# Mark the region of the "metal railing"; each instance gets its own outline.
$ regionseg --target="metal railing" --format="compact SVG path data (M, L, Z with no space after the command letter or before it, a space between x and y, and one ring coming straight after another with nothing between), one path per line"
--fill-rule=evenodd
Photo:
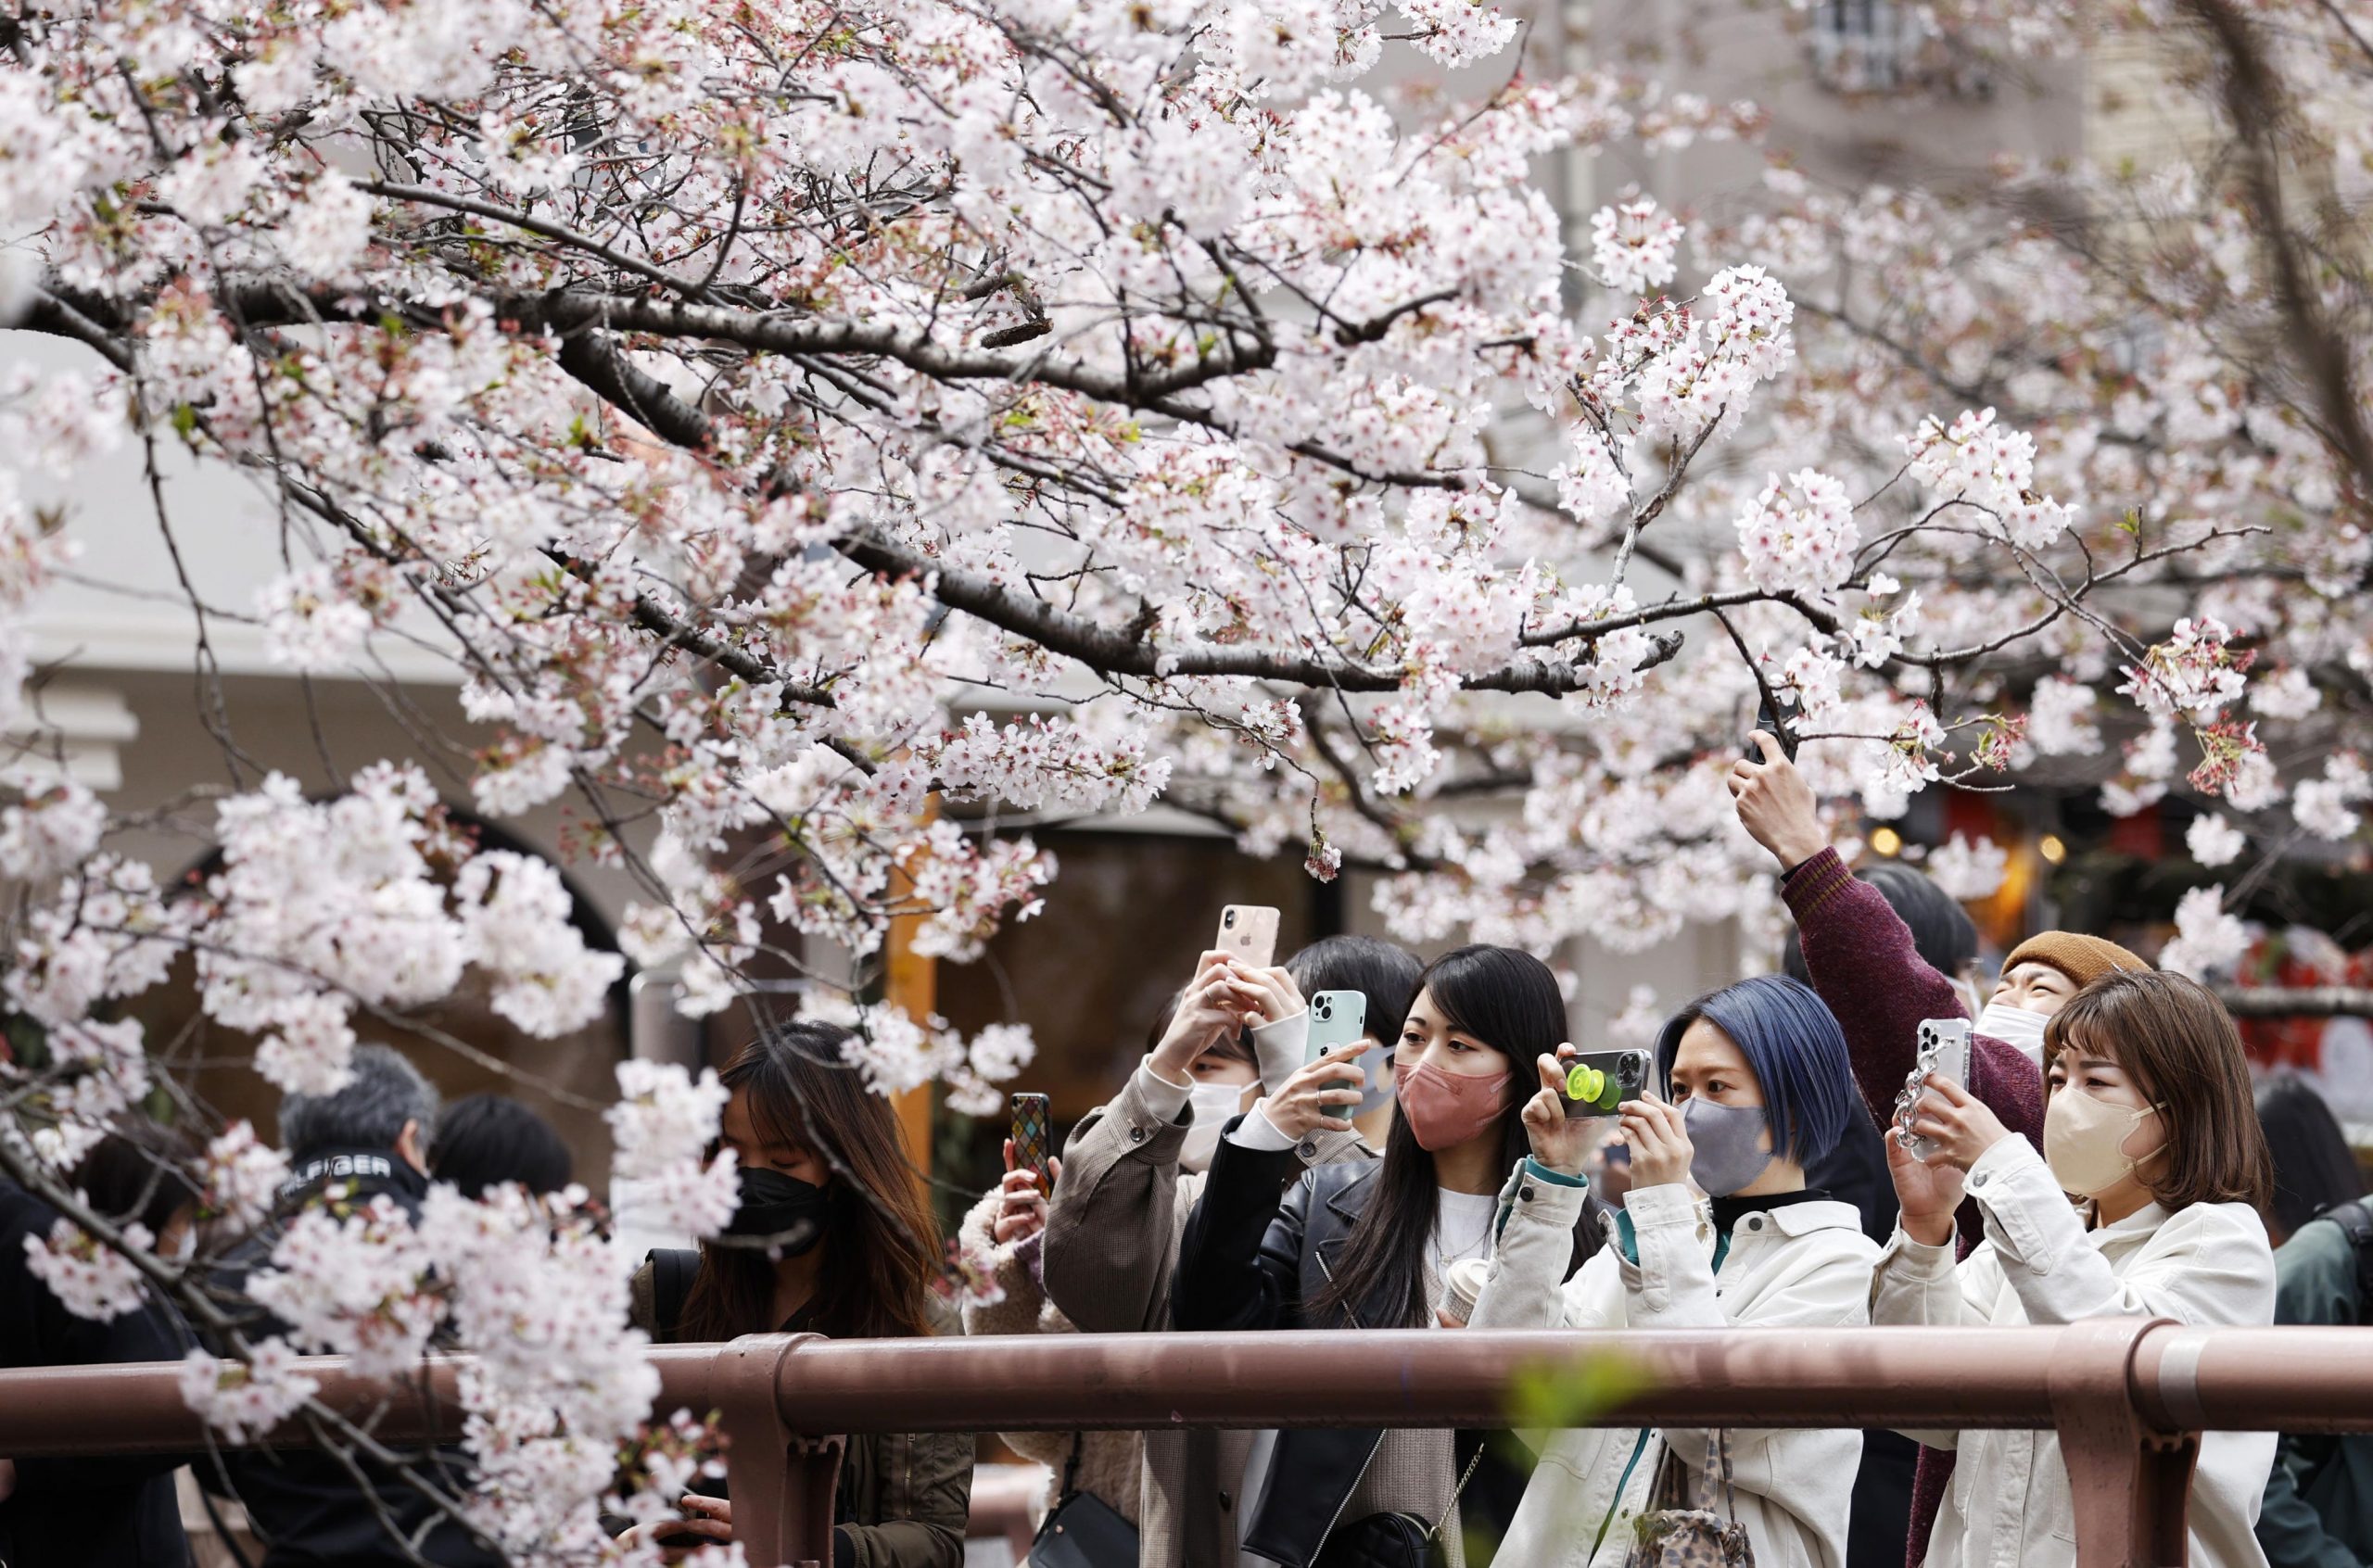
M753 1336L720 1346L659 1347L648 1352L662 1379L659 1409L717 1412L726 1433L736 1532L753 1563L828 1564L841 1436L858 1433L1225 1427L1475 1427L1505 1424L1515 1380L1596 1358L1618 1358L1630 1389L1604 1416L1607 1423L1758 1427L2056 1428L2075 1494L2080 1568L2162 1567L2186 1561L2185 1509L2201 1431L2373 1432L2373 1331L2341 1328L2190 1328L2166 1321L2117 1317L2059 1327L1582 1334L1465 1331L1076 1335L835 1343L814 1336ZM0 1454L91 1455L193 1450L203 1437L178 1393L178 1364L0 1371ZM324 1400L392 1443L415 1444L456 1432L455 1359L426 1362L416 1378L394 1385L353 1377L338 1357L306 1361Z

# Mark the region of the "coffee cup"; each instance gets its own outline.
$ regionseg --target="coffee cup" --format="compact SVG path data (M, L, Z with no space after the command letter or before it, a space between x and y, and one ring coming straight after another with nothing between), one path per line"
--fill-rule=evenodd
M1466 1258L1453 1263L1446 1269L1440 1304L1440 1310L1460 1324L1467 1323L1489 1271L1489 1260L1484 1258Z

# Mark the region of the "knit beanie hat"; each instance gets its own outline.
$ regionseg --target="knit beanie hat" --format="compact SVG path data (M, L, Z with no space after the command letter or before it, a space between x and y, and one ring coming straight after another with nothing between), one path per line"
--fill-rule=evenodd
M2115 970L2146 971L2151 967L2125 947L2094 936L2061 930L2040 932L2019 944L2004 960L2000 972L2006 976L2021 963L2037 962L2059 970L2082 986Z

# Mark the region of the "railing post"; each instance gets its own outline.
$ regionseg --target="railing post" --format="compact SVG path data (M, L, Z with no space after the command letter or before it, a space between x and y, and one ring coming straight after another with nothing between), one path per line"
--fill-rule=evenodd
M751 1335L720 1347L716 1384L733 1511L734 1536L754 1568L829 1568L832 1556L833 1507L843 1440L838 1437L817 1438L793 1433L781 1417L777 1390L780 1374L806 1335Z
M2102 1318L2067 1326L2047 1369L2047 1385L2073 1498L2079 1568L2184 1568L2188 1561L2187 1509L2201 1434L2164 1429L2146 1420L2136 1397L2135 1366L2143 1340L2174 1324L2165 1319Z

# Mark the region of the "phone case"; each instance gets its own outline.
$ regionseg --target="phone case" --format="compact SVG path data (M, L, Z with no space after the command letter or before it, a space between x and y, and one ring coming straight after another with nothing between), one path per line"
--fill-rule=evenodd
M1314 1060L1326 1052L1352 1043L1365 1036L1366 993L1356 991L1332 991L1317 993L1310 1001L1310 1018L1305 1062ZM1364 1078L1355 1076L1331 1081L1328 1085L1365 1093ZM1339 1109L1345 1119L1357 1111L1358 1106L1343 1106ZM1346 1070L1356 1074L1364 1070L1355 1063Z
M1015 1146L1014 1154L1015 1169L1029 1169L1035 1174L1041 1193L1049 1192L1048 1165L1051 1150L1051 1125L1050 1102L1045 1094L1019 1093L1011 1094L1011 1134Z
M1796 760L1799 740L1781 720L1780 716L1769 702L1759 704L1755 727L1773 737L1783 757L1792 763ZM1764 761L1760 749L1750 740L1744 751L1744 760L1758 764Z
M1214 947L1234 955L1252 968L1272 967L1280 921L1279 912L1275 907L1232 904L1225 906Z
M1896 1138L1917 1157L1926 1161L1939 1151L1933 1139L1916 1136L1912 1131L1921 1100L1927 1092L1926 1081L1933 1073L1966 1086L1970 1066L1972 1024L1967 1018L1926 1019L1919 1026L1916 1060L1895 1106Z
M1564 1059L1567 1074L1561 1095L1568 1119L1617 1115L1623 1102L1637 1100L1648 1087L1650 1066L1649 1053L1636 1048L1578 1053Z

